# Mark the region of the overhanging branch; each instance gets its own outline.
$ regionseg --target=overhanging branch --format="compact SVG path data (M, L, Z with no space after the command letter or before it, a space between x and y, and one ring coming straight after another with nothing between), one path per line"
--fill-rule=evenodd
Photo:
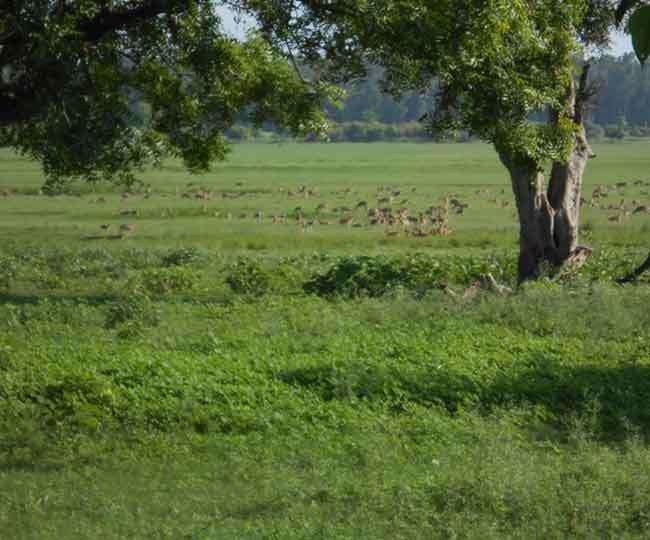
M135 7L129 9L111 10L107 8L103 8L99 13L90 19L84 21L79 24L79 29L86 40L94 42L99 40L106 34L119 30L125 29L162 14L182 11L188 8L189 4L189 0L148 0Z

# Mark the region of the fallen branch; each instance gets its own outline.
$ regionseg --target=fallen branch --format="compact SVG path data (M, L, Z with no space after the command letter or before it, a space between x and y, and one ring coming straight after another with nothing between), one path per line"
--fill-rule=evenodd
M482 290L487 290L492 291L500 295L508 295L513 293L513 289L498 283L492 274L482 274L476 282L466 289L461 295L446 284L442 284L440 287L445 293L454 298L459 298L463 300L471 300Z
M650 254L645 262L629 274L624 277L617 280L617 283L622 284L629 283L635 281L644 273L650 269Z

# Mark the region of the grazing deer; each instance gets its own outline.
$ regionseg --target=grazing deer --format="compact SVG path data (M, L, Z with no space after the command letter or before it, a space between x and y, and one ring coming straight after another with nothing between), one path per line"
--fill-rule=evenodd
M135 232L136 228L136 224L121 224L119 228L120 234L121 237L124 238L131 235Z
M353 224L354 220L353 217L345 217L341 219L340 219L339 223L342 225L345 225L349 227Z
M608 217L608 221L613 222L620 223L618 224L622 223L623 219L623 214L619 214L621 213L614 215Z

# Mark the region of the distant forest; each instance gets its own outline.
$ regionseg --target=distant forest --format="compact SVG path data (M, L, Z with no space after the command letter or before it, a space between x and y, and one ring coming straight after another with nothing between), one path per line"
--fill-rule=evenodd
M650 125L650 70L643 70L633 54L628 54L620 57L605 56L591 68L592 80L599 90L591 115L590 122L602 125L624 123L631 126L643 126ZM372 69L366 81L353 87L347 87L348 98L342 111L328 106L329 117L337 122L374 121L389 124L417 121L432 106L433 100L432 96L406 95L398 103L381 92L378 82L381 76L380 69Z
M344 141L360 142L402 139L426 139L430 137L425 128L418 120L428 111L432 110L434 103L434 95L404 94L398 102L382 92L379 83L382 73L379 68L371 68L366 80L355 85L345 87L347 97L341 109L331 106L325 107L332 124L328 134L331 142ZM592 81L598 90L587 122L588 134L592 139L636 137L650 137L650 70L642 68L634 55L630 53L620 57L605 56L592 66ZM229 131L228 135L235 140L245 140L261 137L244 123L240 123ZM459 133L451 137L461 141L471 140L471 134ZM283 138L284 134L276 133L272 137ZM274 130L268 125L268 131Z

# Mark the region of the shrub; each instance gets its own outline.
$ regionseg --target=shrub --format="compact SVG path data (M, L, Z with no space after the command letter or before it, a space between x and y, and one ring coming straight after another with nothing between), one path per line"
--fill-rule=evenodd
M161 262L163 266L167 267L174 266L180 266L189 264L200 261L205 256L196 247L189 247L187 248L181 248L173 250L164 255Z
M231 268L230 272L226 278L226 282L231 289L236 293L245 295L260 296L269 292L271 287L271 276L268 270L261 265L257 260L239 259Z
M118 335L121 337L135 337L141 334L144 329L157 326L160 322L160 314L152 300L146 294L138 293L133 293L132 295L124 298L110 305L107 310L105 320L105 327L109 329L118 329Z
M17 261L13 257L7 256L0 256L0 290L4 289L7 290L10 288L11 282L15 277L17 273Z
M605 128L605 137L609 138L621 140L625 138L627 134L625 128L619 125L607 125Z
M366 128L364 124L359 122L354 122L343 125L344 135L347 141L352 142L361 142L367 139Z
M585 126L587 137L591 140L597 141L603 139L605 136L605 129L598 124L586 123Z
M201 278L201 274L192 268L175 266L168 268L163 268L146 270L141 274L139 282L141 287L149 293L158 294L181 293L190 292L196 289Z
M430 256L418 254L413 256L383 257L346 257L339 260L326 272L313 276L304 286L304 292L321 296L370 297L382 296L400 287L420 295L437 288L443 283L453 283L468 285L478 279L481 274L490 273L499 281L513 282L516 275L516 266L514 258L494 256L482 257L461 257L449 256L439 259Z
M380 141L384 139L384 125L377 123L372 123L367 126L366 131L366 140L370 142L375 142Z

